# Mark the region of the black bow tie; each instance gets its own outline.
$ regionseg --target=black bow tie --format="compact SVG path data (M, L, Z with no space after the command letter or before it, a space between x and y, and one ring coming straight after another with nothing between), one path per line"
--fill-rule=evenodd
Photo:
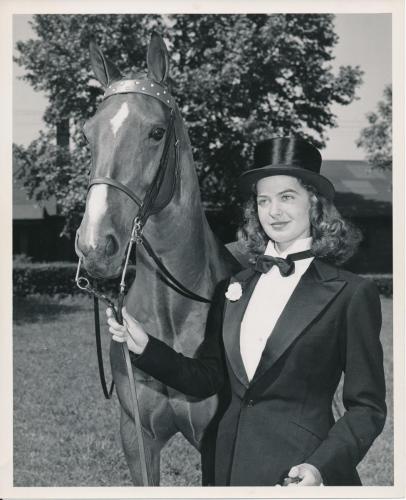
M261 273L267 273L275 264L279 269L281 276L285 277L289 276L293 273L295 269L295 265L294 261L300 260L312 257L314 256L310 250L289 254L286 259L267 255L262 255L257 258L255 266L255 270Z

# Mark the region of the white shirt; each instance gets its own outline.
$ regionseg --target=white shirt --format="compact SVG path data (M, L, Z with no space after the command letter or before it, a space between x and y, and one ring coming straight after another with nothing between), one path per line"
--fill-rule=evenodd
M295 271L290 276L282 277L277 266L273 266L268 272L261 275L252 294L242 321L240 331L240 351L247 375L250 381L253 377L268 339L274 329L275 325L300 279L311 263L314 257L295 261ZM298 239L283 252L279 254L270 240L264 254L284 258L289 254L300 252L311 248L312 238Z

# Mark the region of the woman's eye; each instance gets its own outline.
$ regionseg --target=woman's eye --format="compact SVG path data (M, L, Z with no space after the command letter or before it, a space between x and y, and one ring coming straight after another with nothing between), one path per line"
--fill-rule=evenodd
M150 133L150 137L154 139L155 140L161 140L165 133L165 129L160 127L155 127Z
M282 198L283 202L284 201L292 200L293 198L293 196L291 195L283 195Z
M257 200L257 205L260 206L265 206L267 202L268 201L264 199L261 199Z

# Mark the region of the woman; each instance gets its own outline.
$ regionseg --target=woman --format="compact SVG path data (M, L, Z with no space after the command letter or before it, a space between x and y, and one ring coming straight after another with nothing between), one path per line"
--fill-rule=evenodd
M320 174L321 156L314 146L300 138L275 138L260 143L255 149L255 167L241 175L241 191L247 196L245 225L238 237L251 257L253 265L217 286L207 320L206 337L195 359L187 358L145 332L142 326L124 310L125 326L118 325L108 309L108 321L114 341L127 342L136 366L168 385L187 394L203 398L218 392L228 383L231 399L219 425L216 446L216 485L362 485L355 468L383 427L386 415L382 350L379 338L381 319L379 294L373 283L335 266L352 256L359 241L358 233L344 222L333 205L334 189L330 181ZM332 400L343 371L345 373L343 393L344 415L335 423L332 413Z

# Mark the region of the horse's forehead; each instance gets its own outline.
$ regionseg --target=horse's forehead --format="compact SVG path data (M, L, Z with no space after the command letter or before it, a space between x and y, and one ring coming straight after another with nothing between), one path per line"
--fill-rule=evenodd
M164 121L166 119L167 111L164 105L160 103L157 99L142 94L130 93L111 96L105 101L99 111L95 116L94 124L99 125L105 125L111 127L113 131L121 127L122 124L135 121L141 124L147 124Z
M124 103L123 102L118 110L110 120L110 126L114 136L116 136L116 135L127 119L129 115L129 109L128 104L129 103L125 102Z

